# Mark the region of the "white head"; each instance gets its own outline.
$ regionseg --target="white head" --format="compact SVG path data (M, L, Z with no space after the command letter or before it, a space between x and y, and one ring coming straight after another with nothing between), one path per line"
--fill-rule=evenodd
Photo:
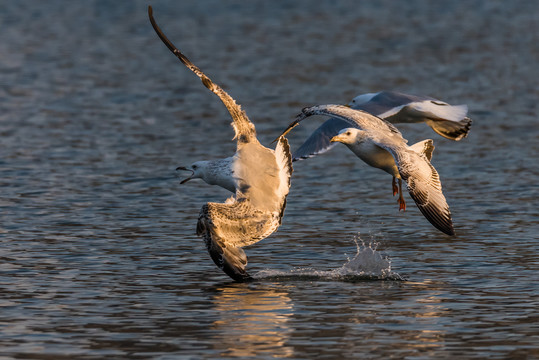
M339 134L330 139L330 142L340 142L346 145L350 145L360 141L366 136L365 131L355 128L345 128L340 131Z
M368 94L363 94L359 95L352 99L348 105L351 107L359 106L360 105L369 102L374 96L378 94L379 93L366 93Z
M206 171L205 172L207 165L208 161L198 161L187 167L181 167L176 168L176 170L180 170L189 171L192 173L191 175L180 182L180 184L183 184L188 181L193 179L198 178L204 179Z

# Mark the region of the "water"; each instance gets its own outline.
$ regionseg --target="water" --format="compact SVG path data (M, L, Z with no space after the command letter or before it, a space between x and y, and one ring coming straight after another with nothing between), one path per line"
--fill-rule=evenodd
M353 258L348 258L346 262L341 267L331 270L320 271L313 267L305 268L299 268L287 271L263 270L254 275L254 278L258 280L282 280L286 279L293 280L297 279L308 280L352 281L373 280L392 280L399 281L406 280L397 273L391 271L391 261L388 256L382 254L376 250L378 244L374 243L366 244L362 241L361 246L358 242L359 238L353 238L356 245L357 251Z
M62 359L290 358L295 359L376 358L539 358L538 227L539 223L537 154L539 147L538 100L539 25L535 1L412 2L373 1L296 1L270 2L166 1L153 3L156 19L174 43L239 101L257 126L260 140L268 145L305 105L347 102L359 93L387 89L435 96L452 103L467 103L474 122L470 136L458 144L445 140L420 124L400 127L411 143L426 138L435 139L434 165L439 171L458 235L451 239L430 226L409 199L408 211L399 213L388 176L363 164L343 146L315 159L297 163L282 228L267 239L247 249L250 271L258 280L247 284L235 284L212 264L201 240L194 235L198 211L204 202L224 200L228 195L224 190L193 181L181 186L174 168L199 160L227 156L235 150L228 116L218 99L161 44L148 23L145 2L89 2L33 1L0 4L0 210L0 354L1 358ZM291 146L297 146L323 119L313 119L290 134Z

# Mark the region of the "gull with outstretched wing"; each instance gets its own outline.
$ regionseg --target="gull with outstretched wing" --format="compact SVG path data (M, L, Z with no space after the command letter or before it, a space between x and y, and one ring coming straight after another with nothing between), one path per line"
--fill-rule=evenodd
M200 78L205 86L219 97L232 117L237 147L234 155L226 159L196 162L190 168L181 168L192 171L192 176L183 182L195 177L199 177L211 184L216 184L236 193L223 203L210 202L202 206L199 216L196 231L204 240L211 257L217 266L236 281L245 281L252 278L246 271L247 258L242 248L255 243L269 236L280 226L290 186L290 177L293 170L288 142L284 136L278 137L275 151L261 145L256 136L255 126L231 96L209 78L171 43L157 25L153 17L152 8L148 7L148 12L152 26L165 45L180 59L183 64Z
M446 234L451 235L455 234L453 227L450 209L442 192L442 187L438 173L430 162L434 148L432 140L428 139L409 146L397 128L388 122L362 110L357 110L341 105L319 105L305 108L281 135L285 135L305 119L314 115L325 115L342 121L344 128L329 140L331 143L340 142L344 144L355 154L370 166L381 169L393 176L393 194L399 193L399 209L404 211L406 207L402 191L402 180L405 181L410 195L425 218L435 227ZM398 188L394 180L398 178Z

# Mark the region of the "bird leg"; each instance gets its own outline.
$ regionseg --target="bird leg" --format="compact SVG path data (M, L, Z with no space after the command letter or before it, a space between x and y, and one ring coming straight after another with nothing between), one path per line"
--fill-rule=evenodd
M393 196L394 196L398 193L398 189L396 184L395 177L393 177L392 182Z
M403 197L402 186L402 181L399 177L398 181L399 195L398 201L399 205L399 211L401 210L405 211L406 209L406 205L405 201Z

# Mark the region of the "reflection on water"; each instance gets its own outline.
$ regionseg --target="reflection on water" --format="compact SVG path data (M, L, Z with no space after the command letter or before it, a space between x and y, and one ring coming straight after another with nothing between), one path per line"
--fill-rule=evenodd
M292 300L288 296L287 285L271 284L261 284L251 288L247 285L241 284L218 288L217 293L212 299L220 318L212 324L212 330L216 330L218 334L212 341L222 356L243 357L253 357L261 355L271 355L278 358L292 356L294 350L286 344L291 332L288 322L293 314Z
M404 337L408 340L407 345L411 350L416 350L427 355L435 356L436 350L445 346L445 330L440 322L448 315L448 308L443 305L444 298L441 288L437 289L437 284L430 279L426 278L421 282L412 283L413 291L417 291L418 295L415 299L415 303L420 307L411 316L415 317L413 321L416 329L409 331L409 336Z

